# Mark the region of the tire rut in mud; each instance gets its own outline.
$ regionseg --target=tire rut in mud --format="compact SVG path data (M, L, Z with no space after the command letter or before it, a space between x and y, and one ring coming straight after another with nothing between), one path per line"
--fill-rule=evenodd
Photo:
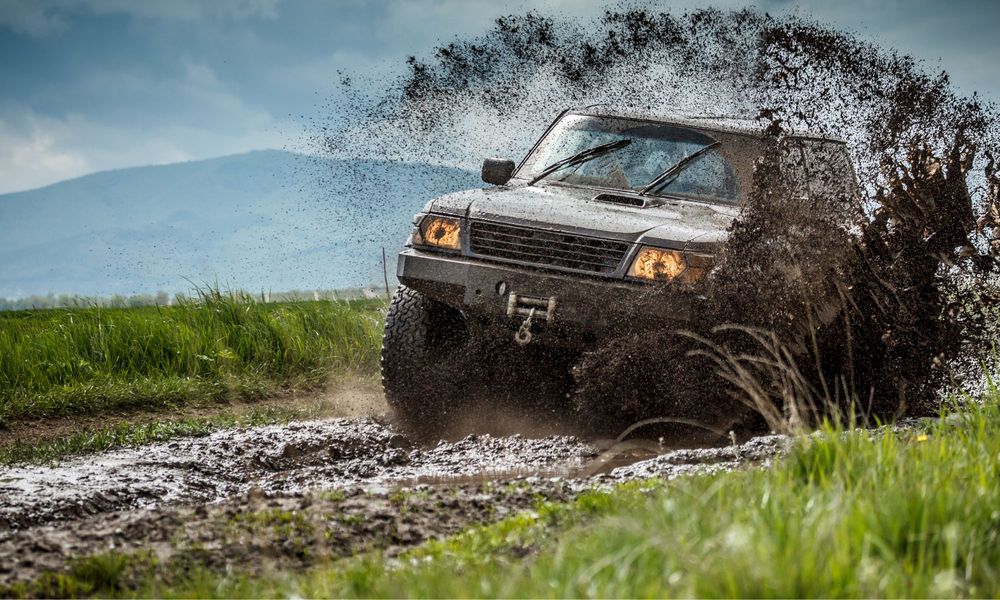
M176 560L194 560L207 569L303 568L320 561L377 549L389 556L430 539L451 535L471 525L491 522L535 507L538 500L569 501L582 491L630 480L733 469L766 463L786 448L786 437L754 438L741 445L716 448L669 448L650 440L620 444L560 436L539 437L474 435L421 448L376 418L315 421L223 431L209 436L74 458L52 466L19 466L0 471L0 590L15 583L33 581L47 572L64 572L75 558L107 552L151 553L165 569Z
M596 448L573 437L555 435L535 440L522 437L469 436L456 442L442 442L432 447L415 446L410 440L377 419L367 418L316 421L222 431L202 438L184 439L132 449L122 449L92 456L70 459L57 466L19 466L0 471L0 532L113 511L166 504L214 502L258 489L266 495L295 494L307 489L341 489L352 486L383 487L405 482L411 483L481 477L485 479L575 468L597 453Z

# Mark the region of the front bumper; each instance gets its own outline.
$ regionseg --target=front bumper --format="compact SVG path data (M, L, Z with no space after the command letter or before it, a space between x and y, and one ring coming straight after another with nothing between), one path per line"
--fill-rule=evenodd
M652 328L681 325L691 317L695 306L693 297L680 294L666 298L659 294L656 303L648 302L649 296L656 288L646 284L615 280L581 277L498 263L487 262L458 255L443 254L408 248L399 255L397 277L401 283L477 318L504 322L513 326L524 318L508 317L508 301L511 293L543 299L556 298L556 309L544 329L558 335L600 334L626 323L632 328L646 323Z

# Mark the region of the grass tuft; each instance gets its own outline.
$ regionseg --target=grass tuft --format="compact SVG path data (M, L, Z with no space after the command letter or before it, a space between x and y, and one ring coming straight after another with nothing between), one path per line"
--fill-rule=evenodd
M0 422L139 409L160 409L192 404L264 397L283 388L321 383L334 373L354 370L367 373L376 371L384 302L363 300L265 303L246 293L202 290L198 299L167 307L109 308L98 307L36 311L0 312Z

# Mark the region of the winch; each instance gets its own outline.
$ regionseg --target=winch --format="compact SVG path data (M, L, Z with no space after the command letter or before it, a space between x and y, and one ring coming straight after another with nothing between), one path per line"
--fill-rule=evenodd
M514 336L515 341L519 346L524 346L530 343L533 337L531 330L532 322L536 318L549 322L554 320L557 301L555 296L546 298L526 296L511 292L508 298L507 315L512 318L524 315L525 319L521 324Z

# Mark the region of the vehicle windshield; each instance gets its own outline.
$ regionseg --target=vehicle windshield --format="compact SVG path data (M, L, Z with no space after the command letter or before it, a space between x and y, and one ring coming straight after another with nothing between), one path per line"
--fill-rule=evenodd
M617 118L570 115L559 121L529 157L517 176L531 180L552 164L588 149L627 139L632 143L588 161L561 169L545 177L542 181L638 192L666 171L693 154L718 142L706 134L683 127ZM717 145L688 163L667 182L649 191L650 195L677 196L735 203L738 195L738 184L734 169Z

